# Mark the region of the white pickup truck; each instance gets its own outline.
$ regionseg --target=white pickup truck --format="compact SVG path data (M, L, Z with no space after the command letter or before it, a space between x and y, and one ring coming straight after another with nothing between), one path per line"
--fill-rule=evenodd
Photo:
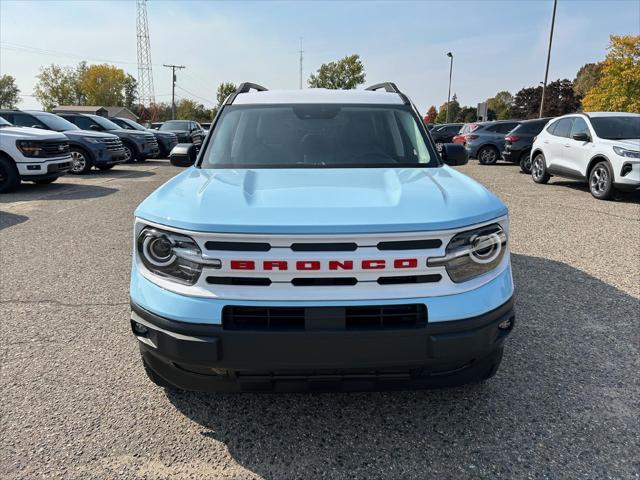
M38 184L48 184L65 174L71 169L72 164L67 137L61 133L33 128L16 127L0 117L0 193L5 193L13 190L18 187L21 181L31 181Z

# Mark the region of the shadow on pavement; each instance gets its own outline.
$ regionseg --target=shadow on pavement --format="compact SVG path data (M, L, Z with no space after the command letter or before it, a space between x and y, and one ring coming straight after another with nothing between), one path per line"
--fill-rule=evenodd
M639 394L637 386L640 300L564 263L529 256L513 255L514 276L518 287L516 304L517 324L507 343L502 366L496 377L483 384L443 390L346 394L229 394L211 395L183 392L167 392L168 398L180 412L204 427L202 434L224 443L237 463L265 478L417 478L523 478L528 476L555 478L633 478L634 468L631 447L637 439Z
M65 183L54 183L46 185L39 185L28 183L24 183L14 192L0 196L0 203L7 203L23 201L50 200L78 200L96 198L107 196L118 191L118 189L114 188L92 185Z
M579 191L585 192L587 195L591 196L589 187L585 182L562 180L551 181L550 185L566 187ZM622 192L618 191L614 193L612 201L623 203L640 203L640 192Z
M0 230L11 227L18 224L22 223L28 220L29 217L23 215L19 215L0 211Z

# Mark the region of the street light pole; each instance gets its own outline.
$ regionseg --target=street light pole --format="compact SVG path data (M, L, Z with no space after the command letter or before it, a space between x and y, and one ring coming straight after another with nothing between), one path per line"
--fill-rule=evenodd
M450 113L450 102L451 88L452 74L453 54L450 52L448 52L447 55L450 59L450 69L449 82L448 95L447 106L446 119L446 123L449 123Z
M540 109L539 118L542 118L543 114L544 102L546 86L547 84L550 59L552 44L557 4L557 0L554 0L552 18L549 40L548 48L548 52L546 66L544 81L543 85L541 102Z

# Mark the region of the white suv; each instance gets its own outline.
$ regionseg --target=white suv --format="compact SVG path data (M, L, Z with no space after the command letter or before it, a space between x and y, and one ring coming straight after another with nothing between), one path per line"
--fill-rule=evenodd
M536 183L545 184L554 175L588 182L592 195L599 199L609 199L615 190L628 191L640 191L640 113L595 112L566 115L557 118L550 122L535 139L532 150L532 178Z
M63 134L47 130L24 127L15 127L0 116L0 193L12 191L23 181L31 181L37 184L47 184L52 182L62 175L66 174L72 167L68 138Z

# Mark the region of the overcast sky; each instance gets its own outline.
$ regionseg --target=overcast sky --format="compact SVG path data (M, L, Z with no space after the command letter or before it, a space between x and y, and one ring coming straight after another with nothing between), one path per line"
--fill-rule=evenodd
M245 2L148 0L148 9L156 100L170 100L171 75L162 63L184 64L188 69L178 72L178 95L212 106L217 86L221 81L255 81L271 88L298 88L299 39L303 36L305 79L323 63L354 53L360 54L366 67L367 83L394 81L413 98L422 113L432 104L438 106L446 101L449 63L446 52L454 52L453 89L462 104L474 105L503 89L514 93L522 87L535 85L543 79L553 0L517 1L477 1L341 2L335 1ZM74 65L83 58L90 63L112 62L136 77L136 1L26 1L0 0L0 74L13 74L24 96L20 108L41 108L31 95L40 66L52 63ZM559 1L549 79L572 78L582 64L604 59L609 34L640 34L640 0Z

